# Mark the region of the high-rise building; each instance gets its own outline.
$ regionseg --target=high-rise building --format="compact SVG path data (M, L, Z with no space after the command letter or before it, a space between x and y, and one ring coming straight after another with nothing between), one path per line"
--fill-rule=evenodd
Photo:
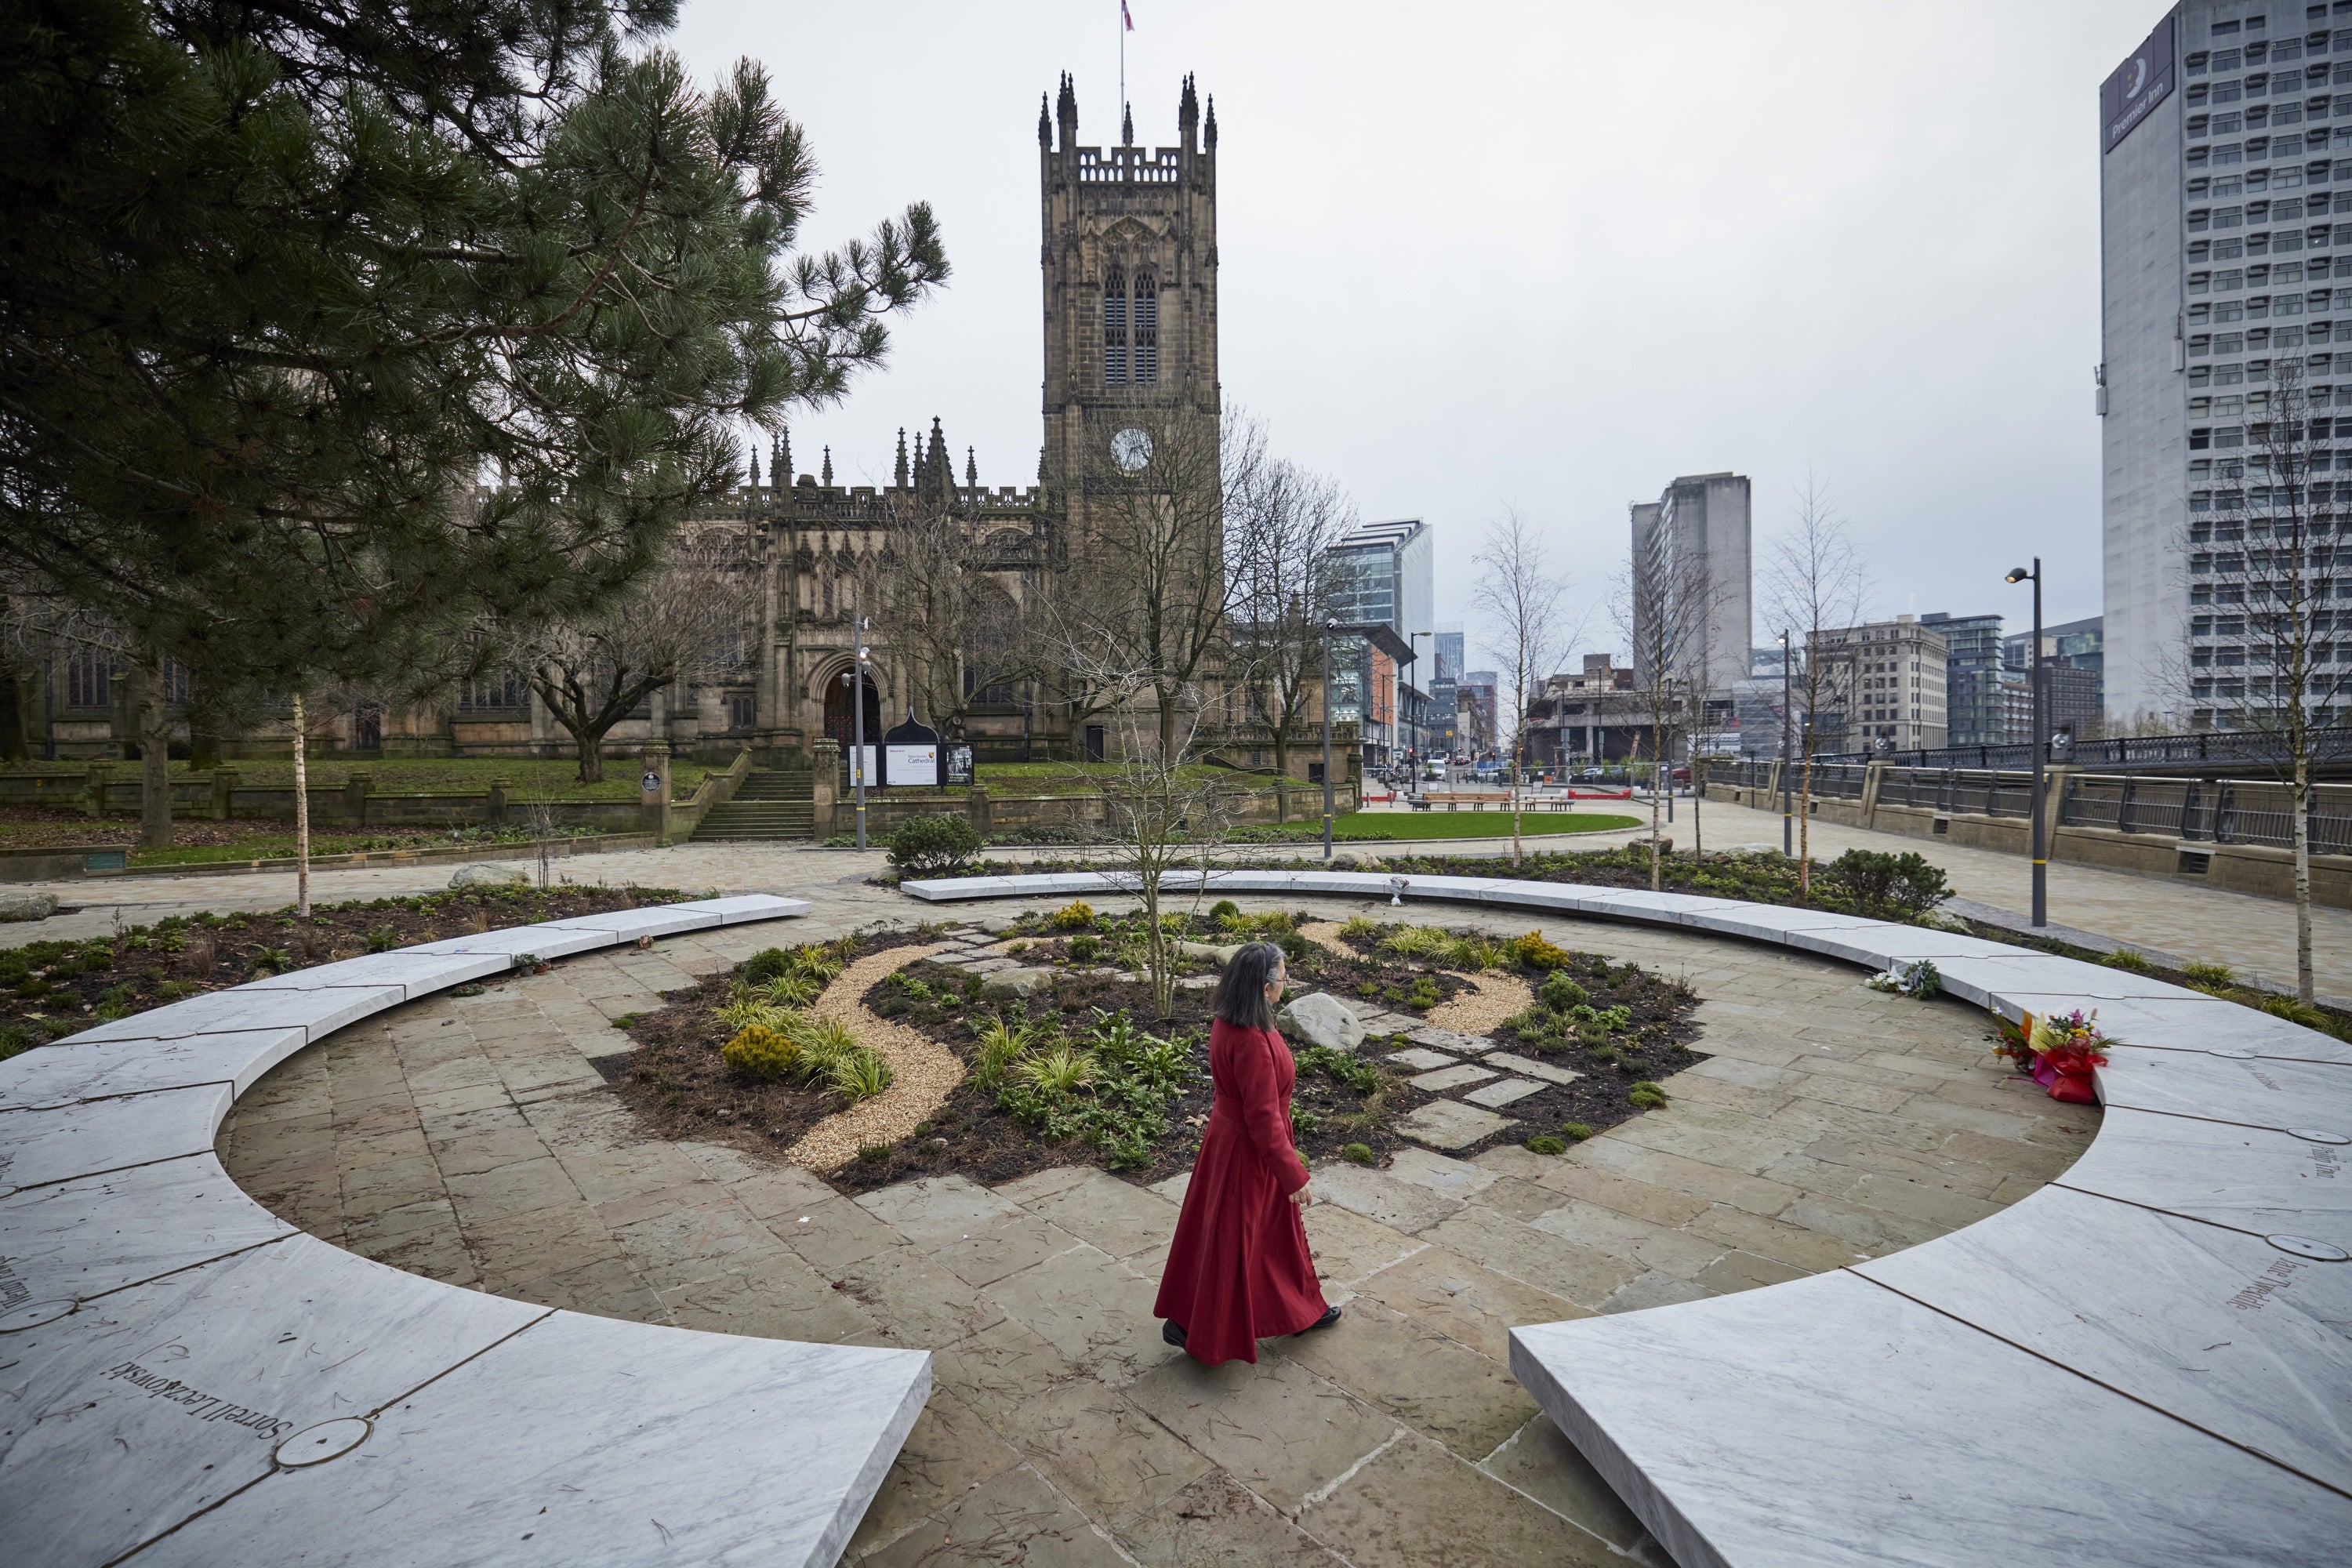
M1331 550L1336 585L1331 595L1332 614L1343 624L1386 626L1412 652L1423 659L1433 635L1433 549L1432 530L1417 519L1366 524L1341 539ZM1346 667L1368 698L1384 687L1391 693L1388 707L1392 711L1399 668L1390 662L1383 678L1371 643L1359 637L1334 643L1335 684L1345 685L1338 671ZM1418 742L1398 739L1392 719L1385 723L1368 710L1360 717L1366 763L1384 766ZM1413 668L1402 678L1410 681L1422 671Z
M1751 623L1750 486L1748 478L1727 472L1675 479L1657 501L1631 504L1634 662L1637 683L1649 685L1651 659L1663 648L1675 679L1699 680L1709 693L1727 694L1749 674Z
M1941 612L1920 616L1920 624L1938 629L1945 637L1947 744L1958 746L2006 744L2018 738L2010 732L2002 685L2004 658L2000 615L1954 616Z
M1832 673L1824 683L1837 710L1823 716L1816 738L1832 743L1823 749L1935 749L1947 744L1945 639L1940 629L1906 614L1888 621L1822 632L1815 655Z
M2300 381L2315 471L2352 435L2352 355L2335 345L2352 343L2352 0L2182 0L2102 85L2102 342L2096 408L2103 416L2104 710L2113 719L2202 720L2190 673L2193 644L2211 665L2244 661L2243 620L2219 610L2233 585L2214 573L2234 535L2264 531L2273 488L2259 455L2283 374Z
M1457 684L1457 715L1466 732L1457 742L1459 751L1480 757L1504 743L1496 729L1499 673L1494 670L1465 672Z
M1455 721L1457 686L1464 669L1465 637L1459 623L1440 626L1435 635L1434 673L1426 684L1427 737L1424 749L1436 754L1461 750L1461 735Z

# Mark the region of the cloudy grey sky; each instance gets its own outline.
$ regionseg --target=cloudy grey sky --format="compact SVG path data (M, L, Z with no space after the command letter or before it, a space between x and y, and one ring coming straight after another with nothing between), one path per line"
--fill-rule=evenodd
M1507 506L1540 522L1580 602L1601 603L1627 551L1626 507L1680 474L1734 468L1754 479L1759 552L1810 467L1846 514L1871 566L1875 610L2030 613L2025 594L1999 581L2015 557L2045 556L2053 621L2099 613L2096 87L2164 12L2158 0L1801 3L1331 5L1132 0L1127 80L1140 143L1172 144L1180 79L1192 71L1218 113L1223 394L1265 417L1279 451L1344 481L1367 519L1421 516L1437 529L1439 618L1465 618L1478 535ZM920 197L940 215L954 280L898 328L889 368L859 383L845 405L794 422L794 458L810 472L829 443L838 483L887 481L898 428L940 416L957 453L976 446L983 483L1032 483L1040 437L1037 103L1065 68L1076 74L1083 144L1117 141L1118 0L820 6L689 0L673 43L706 79L741 54L764 60L824 168L809 240L831 245ZM1602 614L1587 646L1611 642Z

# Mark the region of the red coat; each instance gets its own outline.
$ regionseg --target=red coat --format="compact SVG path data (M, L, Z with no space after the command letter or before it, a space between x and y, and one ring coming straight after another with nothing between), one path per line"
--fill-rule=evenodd
M1326 1310L1298 1206L1287 1200L1309 1177L1293 1145L1288 1107L1297 1069L1290 1052L1276 1031L1244 1029L1218 1020L1210 1035L1210 1064L1214 1093L1213 1111L1183 1202L1154 1313L1186 1329L1188 1352L1211 1366L1234 1358L1255 1363L1255 1339L1296 1333L1316 1321Z

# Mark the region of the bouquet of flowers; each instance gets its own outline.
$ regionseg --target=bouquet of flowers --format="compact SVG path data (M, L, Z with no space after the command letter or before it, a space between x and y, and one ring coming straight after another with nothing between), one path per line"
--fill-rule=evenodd
M1996 1052L2018 1061L2053 1099L2070 1103L2096 1103L2092 1069L2107 1062L2104 1047L2111 1042L2096 1026L2096 1011L2077 1011L2037 1019L2029 1014L2017 1025L1997 1017Z

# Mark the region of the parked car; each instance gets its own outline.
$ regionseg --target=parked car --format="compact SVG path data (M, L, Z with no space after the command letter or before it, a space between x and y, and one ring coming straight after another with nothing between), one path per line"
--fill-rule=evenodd
M1687 765L1672 769L1670 775L1671 781L1677 784L1689 783L1693 777L1691 769Z
M1579 776L1585 782L1599 782L1604 779L1606 775L1604 768L1597 766L1584 768Z

